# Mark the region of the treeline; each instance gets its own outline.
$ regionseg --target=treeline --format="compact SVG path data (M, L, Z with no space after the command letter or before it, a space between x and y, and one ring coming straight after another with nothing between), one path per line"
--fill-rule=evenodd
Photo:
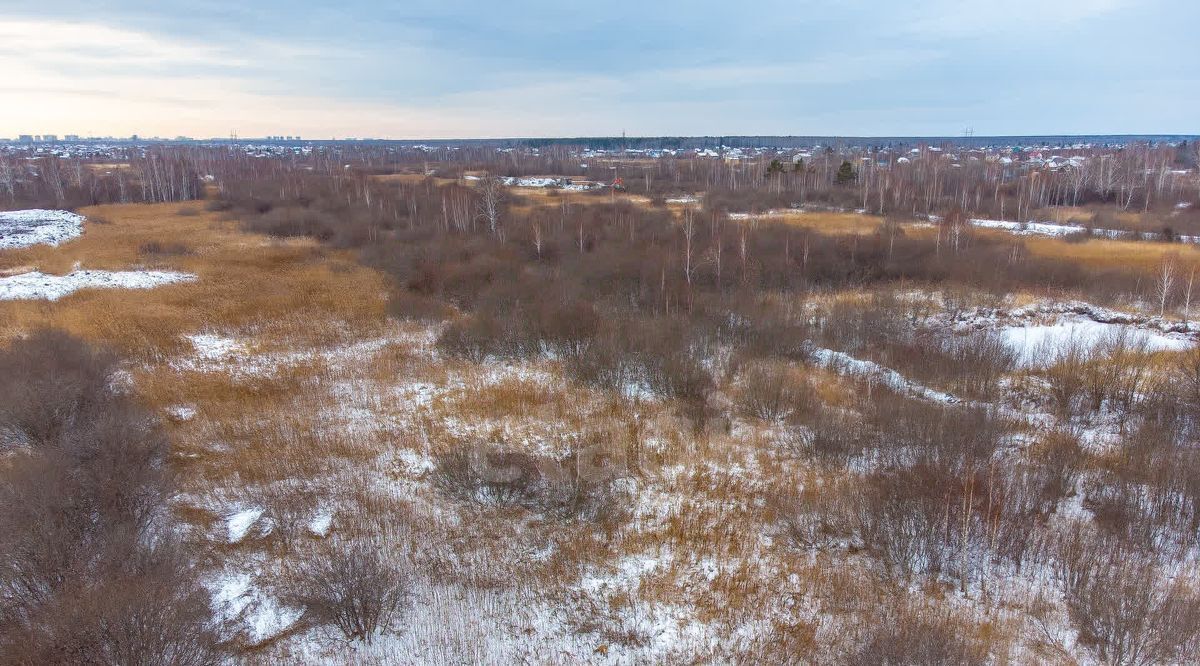
M7 209L30 208L69 209L105 203L153 203L190 200L202 197L206 172L190 152L163 147L132 152L119 163L106 163L83 159L46 156L29 159L13 156L0 155L0 207Z
M585 159L572 144L554 142L534 147L521 144L504 148L486 144L405 146L365 143L328 144L264 155L242 146L158 146L127 148L108 158L24 157L16 153L0 156L0 193L8 207L72 207L97 203L173 201L199 197L209 176L216 185L262 181L267 174L299 169L329 175L348 170L374 175L401 173L457 178L470 171L485 171L498 176L554 175L611 183L620 178L627 190L656 200L704 191L710 209L746 212L799 205L865 210L874 214L906 217L940 215L960 209L969 216L1025 221L1041 208L1105 203L1124 210L1162 213L1165 225L1186 233L1200 230L1200 207L1176 209L1176 203L1200 202L1200 180L1191 168L1197 161L1196 144L1131 144L1119 149L1104 147L1063 151L1062 157L1081 158L1069 166L1051 166L1041 161L1003 161L948 144L942 148L921 146L916 153L903 153L891 148L825 147L800 155L790 150L766 151L751 159L698 156L690 152L653 157L609 155Z
M480 295L486 287L541 292L542 274L552 275L557 288L590 300L629 304L663 314L715 297L745 302L735 294L783 290L797 293L899 281L963 285L998 294L1019 290L1084 293L1099 303L1121 300L1159 301L1154 278L1131 269L1092 268L1026 252L1023 240L976 233L959 211L939 222L935 234L908 234L895 218L887 220L876 235L832 236L762 218L756 221L730 221L716 196L713 206L688 213L681 223L667 209L642 206L598 196L576 199L562 195L553 206L521 206L512 194L500 193L494 233L480 188L428 179L418 182L382 183L350 170L328 174L276 167L258 176L244 171L240 180L225 183L219 207L228 207L252 229L276 235L307 235L345 247L363 248L370 261L398 277L407 297L444 297L470 310L472 303L461 294ZM1173 289L1168 304L1185 297L1179 289Z

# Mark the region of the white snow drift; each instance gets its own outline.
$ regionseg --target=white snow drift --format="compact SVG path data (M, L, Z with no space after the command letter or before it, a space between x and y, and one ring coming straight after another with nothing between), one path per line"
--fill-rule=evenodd
M57 300L79 290L102 288L147 289L168 284L193 281L198 278L192 274L169 271L111 271L78 269L66 275L52 275L34 271L0 279L0 300Z
M78 237L82 234L84 217L67 211L55 210L31 209L14 211L0 211L0 250L24 248L40 244L55 246Z
M1082 318L1064 319L1048 324L1030 324L1004 327L999 330L1001 337L1007 346L1018 354L1020 363L1027 366L1053 358L1055 351L1071 344L1077 344L1086 349L1096 346L1104 340L1118 334L1124 329L1134 340L1145 344L1147 351L1182 351L1195 347L1195 342L1185 336L1145 330L1122 324L1100 322Z

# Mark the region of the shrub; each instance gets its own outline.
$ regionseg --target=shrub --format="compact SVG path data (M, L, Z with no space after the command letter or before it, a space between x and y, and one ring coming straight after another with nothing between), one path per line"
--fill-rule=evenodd
M807 382L802 378L797 377L789 367L776 364L759 362L750 364L744 369L738 383L738 405L742 412L749 417L772 421L792 415L797 412L807 412L813 399Z
M139 253L145 255L176 256L184 256L193 254L192 248L182 243L164 243L156 241L152 241L139 246Z
M447 325L437 340L437 348L449 356L468 360L475 363L482 363L488 356L496 353L502 341L502 330L499 322L488 315L466 316Z
M46 446L59 441L72 428L83 425L103 412L112 400L108 385L117 361L112 355L88 346L58 329L42 329L14 342L6 352L0 353L0 426L5 439L37 447Z
M155 663L203 666L221 661L221 645L206 593L197 586L186 558L177 546L165 509L170 487L166 466L167 442L155 417L111 385L116 358L61 332L43 330L0 351L0 444L8 455L0 474L0 623L0 653L15 663Z
M439 456L434 476L435 484L447 494L459 500L493 508L520 508L559 518L579 518L591 520L608 520L618 515L618 493L613 481L627 473L625 460L622 454L601 445L582 447L562 461L503 449L497 445L481 445L461 447Z
M348 640L360 640L369 644L378 632L391 630L402 611L408 592L408 575L400 565L387 559L379 550L358 543L336 545L305 562L292 576L291 587L285 596L293 603L303 608L310 619L319 624L336 626Z
M926 666L959 666L982 665L988 662L986 647L964 635L963 626L946 617L917 609L902 609L897 618L887 618L873 624L868 631L864 644L848 658L846 663L864 666L901 666L911 664Z
M1079 626L1082 642L1094 645L1104 662L1121 665L1144 665L1162 663L1183 663L1200 647L1200 595L1181 579L1171 582L1164 581L1157 568L1143 558L1136 557L1112 557L1102 562L1076 584L1068 587L1066 602L1072 620Z

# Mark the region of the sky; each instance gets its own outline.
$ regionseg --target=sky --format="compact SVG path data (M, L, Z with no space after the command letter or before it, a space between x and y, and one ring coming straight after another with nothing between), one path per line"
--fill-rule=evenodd
M1193 0L822 0L553 2L421 0L394 2L290 0L0 0L0 138L28 134L194 137L297 135L307 138L451 138L581 136L740 135L932 136L1044 134L1200 133L1200 2Z

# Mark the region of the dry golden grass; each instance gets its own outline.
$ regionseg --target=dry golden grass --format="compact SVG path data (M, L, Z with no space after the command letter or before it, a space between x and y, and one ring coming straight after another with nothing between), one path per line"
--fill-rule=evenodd
M97 171L102 171L106 172L114 170L122 170L131 168L131 164L127 163L114 163L89 163L84 165L86 168Z
M1004 241L1020 240L1031 255L1077 264L1085 268L1105 270L1137 270L1154 273L1167 255L1177 255L1187 271L1191 265L1200 264L1200 245L1184 243L1174 243L1096 238L1079 241L1066 240L1061 238L1038 236L1016 236L1003 230L980 228L974 228L971 233ZM931 238L935 232L932 228L918 228L906 230L909 236Z
M877 233L882 225L883 218L871 215L845 212L816 212L795 210L797 211L774 211L756 218L760 222L782 223L800 228L808 228L820 233L839 235L871 235ZM747 223L754 220L740 219L736 222Z
M425 181L429 176L417 173L398 173L396 174L384 174L371 176L372 180L385 183L393 183L413 185L419 184ZM444 185L459 182L455 178L435 177L433 179L436 185Z
M574 191L566 191L556 188L522 187L514 187L510 189L534 205L550 205L559 206L565 199L571 206L582 205L604 204L618 202L626 202L637 206L648 207L652 204L649 197L625 191L606 191L602 194L593 194Z
M1032 255L1077 263L1087 268L1155 271L1166 256L1176 254L1185 266L1200 264L1200 247L1190 244L1094 239L1083 242L1073 242L1052 238L1030 237L1025 239L1025 246Z
M81 238L58 247L39 246L0 254L0 269L31 268L62 275L77 265L91 269L125 270L143 268L184 271L198 275L197 281L146 290L85 290L56 301L0 301L0 340L40 326L57 326L93 341L108 344L135 358L152 359L180 351L181 335L208 329L252 329L261 335L298 337L314 344L331 341L342 330L371 331L383 322L386 278L357 264L352 254L327 250L305 240L281 241L241 232L235 223L201 210L197 204L103 205L80 211L90 219ZM151 243L184 245L187 254L149 254L143 250Z

